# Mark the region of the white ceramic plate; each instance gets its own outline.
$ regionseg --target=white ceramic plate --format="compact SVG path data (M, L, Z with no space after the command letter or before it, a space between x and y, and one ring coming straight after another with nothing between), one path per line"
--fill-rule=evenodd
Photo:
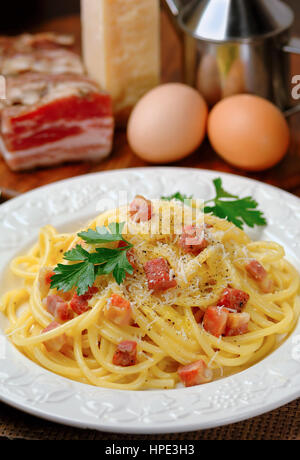
M78 427L123 433L146 434L191 431L223 425L239 421L265 413L291 401L300 396L300 324L289 339L276 351L258 364L239 374L202 386L175 390L132 392L102 389L68 380L43 369L26 358L12 346L4 336L5 319L0 315L0 399L16 408L49 420ZM74 231L101 211L112 202L117 205L118 191L128 192L128 200L132 199L137 193L153 199L179 191L206 199L214 196L213 178L222 177L225 189L241 196L251 195L258 201L268 220L268 227L251 233L250 237L277 241L285 246L288 259L300 270L300 202L298 198L273 187L248 179L222 173L180 168L142 168L92 174L56 183L33 191L0 206L0 272L5 289L10 288L12 281L5 274L7 263L15 256L35 241L40 227L49 224L65 231Z

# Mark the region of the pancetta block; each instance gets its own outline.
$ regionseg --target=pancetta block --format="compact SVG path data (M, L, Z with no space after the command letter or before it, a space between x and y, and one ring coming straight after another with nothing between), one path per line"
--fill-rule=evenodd
M29 169L41 166L56 165L64 162L89 160L96 161L103 159L111 152L113 139L114 123L111 98L108 94L100 91L99 87L85 76L73 74L48 74L26 72L28 73L7 77L7 99L2 103L1 120L1 150L8 165L11 169L16 171Z

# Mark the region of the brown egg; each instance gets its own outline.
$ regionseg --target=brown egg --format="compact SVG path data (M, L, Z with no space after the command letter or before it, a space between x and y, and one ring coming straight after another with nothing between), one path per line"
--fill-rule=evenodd
M129 143L133 151L144 160L153 163L165 163L174 162L187 156L199 147L205 137L206 131L208 112L207 106L202 96L194 89L186 85L178 83L172 83L159 86L147 94L138 102L131 115L128 124L127 134Z
M290 141L290 134L288 125L284 117L278 108L270 102L257 96L243 94L245 95L237 95L224 99L215 106L209 115L208 126L208 134L211 144L218 154L231 164L242 169L252 171L258 171L267 169L278 163L284 156L287 152Z

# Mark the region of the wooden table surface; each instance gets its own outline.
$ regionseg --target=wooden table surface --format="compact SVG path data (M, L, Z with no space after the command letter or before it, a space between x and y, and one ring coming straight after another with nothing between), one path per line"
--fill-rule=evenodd
M103 162L95 164L89 162L69 164L56 167L21 173L15 173L10 171L4 162L0 158L0 187L10 188L22 193L43 185L60 180L88 173L107 170L147 166L147 164L138 158L131 150L127 143L125 131L117 131L115 135L114 148L111 156ZM212 149L206 140L199 150L186 159L171 165L215 170L243 175L272 184L300 196L300 113L290 120L292 135L292 143L289 153L279 165L265 172L249 174L233 168L220 159ZM165 436L165 439L292 439L300 439L299 424L299 402L295 402L269 414L248 421L214 430L210 430L182 436L177 435ZM49 422L41 421L2 404L0 404L0 432L3 438L20 439L120 439L120 435L101 435L93 432L89 434L79 430L59 427ZM163 82L180 80L180 47L176 36L166 16L162 15L162 44ZM66 33L70 32L76 35L78 47L80 47L80 21L78 17L69 17L56 20L43 25L34 31L50 30ZM292 74L300 74L300 56L292 58Z
M120 130L115 133L114 147L111 156L105 160L96 164L89 162L66 164L61 166L20 173L16 173L9 170L4 161L0 158L0 187L5 187L21 192L25 192L34 188L53 182L71 177L93 172L108 170L146 166L149 164L138 158L131 150L127 142L125 130ZM300 113L290 119L292 135L292 142L289 153L281 163L270 170L259 173L246 173L232 167L223 161L212 149L207 140L202 145L199 150L184 160L171 164L177 166L200 168L243 175L260 180L279 187L300 196ZM167 16L162 14L162 82L180 80L180 45L176 35L168 20ZM43 31L54 31L75 34L78 47L80 47L80 17L68 17L58 19L42 25L36 30ZM300 74L300 55L292 58L292 74Z

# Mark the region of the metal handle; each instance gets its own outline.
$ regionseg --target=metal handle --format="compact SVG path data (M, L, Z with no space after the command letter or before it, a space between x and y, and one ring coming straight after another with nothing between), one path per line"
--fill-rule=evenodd
M177 17L178 16L182 5L180 0L164 0L168 8L169 9L173 16Z

